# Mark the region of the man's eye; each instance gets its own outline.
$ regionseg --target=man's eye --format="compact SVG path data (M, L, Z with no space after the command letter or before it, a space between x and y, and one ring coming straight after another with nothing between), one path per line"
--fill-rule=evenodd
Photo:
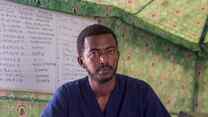
M90 53L93 55L96 55L97 53L98 52L94 51Z
M115 50L113 49L109 50L106 52L111 55L113 55L115 52Z
M93 51L89 53L89 56L96 56L98 53L95 51Z

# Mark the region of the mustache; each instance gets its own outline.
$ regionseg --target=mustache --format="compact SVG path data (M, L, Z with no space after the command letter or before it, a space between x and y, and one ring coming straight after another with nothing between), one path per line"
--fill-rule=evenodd
M113 70L113 66L107 65L102 65L99 67L98 68L96 71L98 72L103 69L108 69Z

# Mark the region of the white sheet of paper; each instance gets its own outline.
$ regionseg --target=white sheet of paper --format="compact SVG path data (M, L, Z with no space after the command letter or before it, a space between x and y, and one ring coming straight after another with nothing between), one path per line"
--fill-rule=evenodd
M15 90L42 92L52 93L58 87L64 83L70 81L81 78L87 74L78 64L76 59L77 55L76 50L76 39L81 30L88 25L93 24L98 22L94 19L81 17L60 13L45 10L28 6L18 4L5 0L1 0L0 3L0 89Z

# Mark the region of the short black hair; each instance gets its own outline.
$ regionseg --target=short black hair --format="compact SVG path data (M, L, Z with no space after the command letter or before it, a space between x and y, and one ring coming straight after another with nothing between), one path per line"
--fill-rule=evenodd
M103 25L99 24L92 24L94 25L90 25L83 29L80 33L77 39L77 48L78 56L81 56L84 49L84 41L86 37L91 36L105 34L112 34L113 37L116 43L116 45L118 45L117 38L114 32L109 28Z

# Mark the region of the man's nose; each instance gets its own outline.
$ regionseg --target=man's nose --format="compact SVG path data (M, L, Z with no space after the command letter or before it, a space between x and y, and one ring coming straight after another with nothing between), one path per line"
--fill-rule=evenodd
M102 56L101 54L99 58L100 64L107 64L108 62L108 56L104 54L102 54Z

